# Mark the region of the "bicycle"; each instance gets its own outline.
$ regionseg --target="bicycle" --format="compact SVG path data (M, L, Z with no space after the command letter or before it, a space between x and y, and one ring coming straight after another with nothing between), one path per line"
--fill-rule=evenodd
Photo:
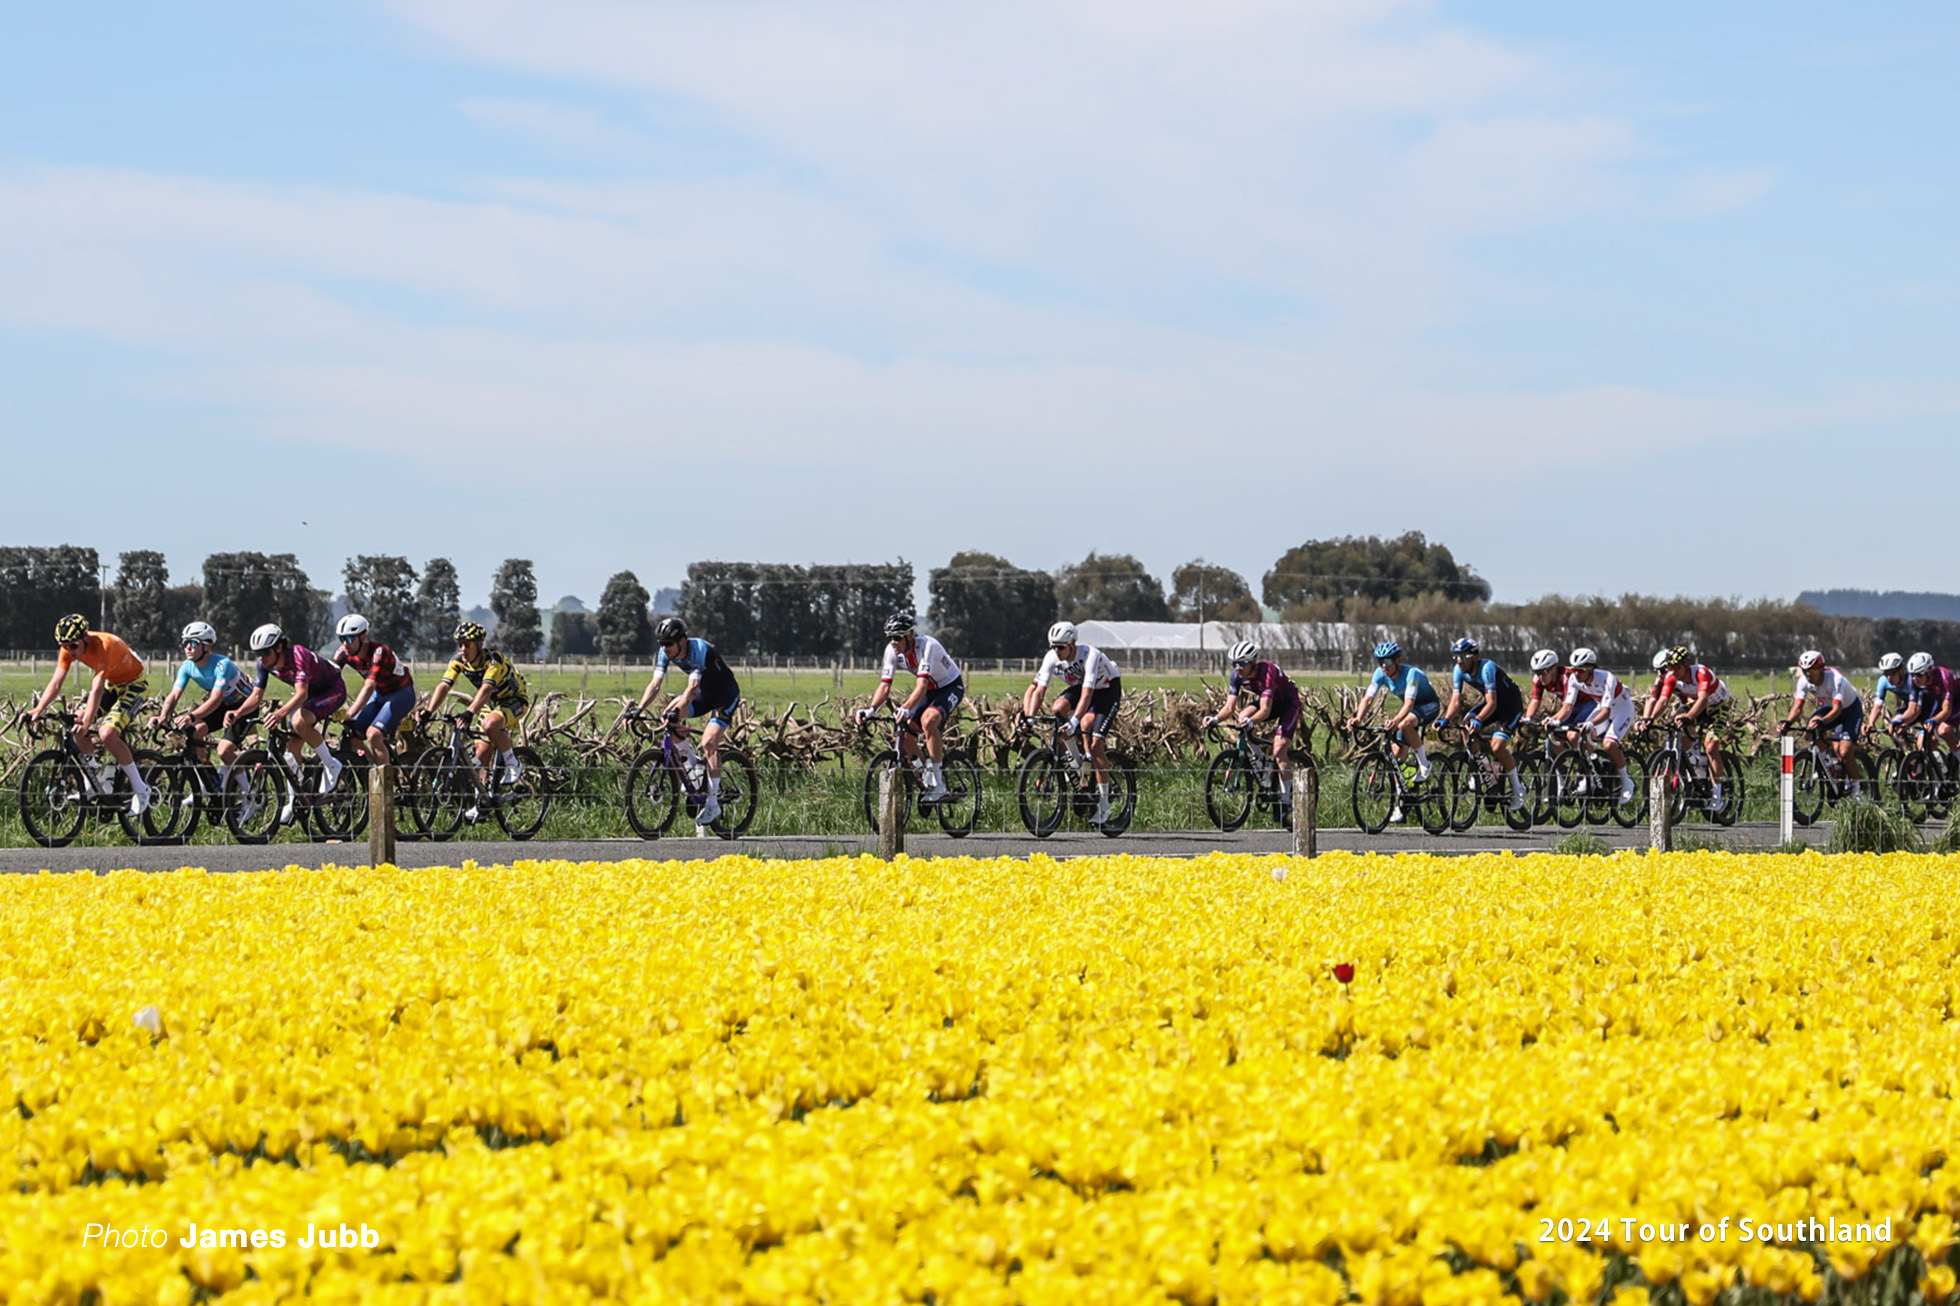
M1912 745L1898 750L1893 790L1899 795L1901 809L1906 818L1916 824L1928 818L1945 819L1952 809L1956 791L1954 755L1937 750L1937 736L1935 730L1920 728Z
M1793 818L1798 825L1809 826L1819 818L1826 803L1834 806L1854 799L1853 782L1843 764L1832 750L1821 743L1822 729L1814 724L1788 723L1779 728L1779 734L1801 732L1807 736L1807 741L1797 749L1793 762ZM1935 784L1932 790L1935 801L1945 785ZM1870 765L1868 759L1858 758L1863 772Z
M921 747L908 757L901 742L905 733L919 733L917 722L901 723L895 715L884 719L894 725L893 744L874 753L864 779L863 813L874 835L880 831L881 778L890 771L900 780L899 811L901 826L909 826L914 805L933 810L943 831L951 837L962 838L976 828L983 800L981 772L967 749L949 747L941 767L946 796L933 802L926 802L925 756Z
M505 782L503 764L493 756L484 770L488 776L487 786L478 780L480 766L473 744L484 733L472 725L470 712L460 711L442 714L447 723L446 736L419 754L404 773L408 778L402 800L419 835L435 842L451 840L466 821L474 825L486 819L486 810L493 812L508 838L520 841L532 839L544 822L551 803L552 786L543 759L530 747L518 746L512 749L523 769L515 783Z
M1373 737L1357 758L1351 789L1351 806L1358 827L1367 834L1380 834L1399 811L1405 816L1413 809L1422 828L1429 834L1440 834L1448 827L1448 814L1440 787L1429 781L1416 781L1412 776L1415 764L1398 761L1393 754L1389 739L1399 736L1399 729L1382 726L1364 726L1359 729Z
M628 823L645 840L664 835L683 806L691 819L702 810L708 799L707 766L688 739L695 732L674 717L663 715L656 745L637 754L627 768L625 803ZM745 752L724 740L720 750L723 774L719 794L721 812L709 826L719 837L730 840L745 832L753 820L759 787L757 772ZM620 717L629 730L641 739L653 739L649 716L631 709Z
M350 723L341 721L338 740L327 745L341 768L331 789L322 790L324 768L316 751L306 754L294 771L286 744L297 734L289 719L265 724L267 756L285 771L289 793L281 797L279 824L292 823L316 842L347 841L365 832L368 816L365 750L354 737ZM325 737L333 729L332 722L322 721L316 724ZM290 821L284 816L287 797L293 806Z
M1639 754L1624 751L1632 794L1623 798L1626 788L1602 745L1595 742L1589 726L1561 727L1568 735L1568 746L1559 754L1553 768L1554 819L1561 828L1573 828L1583 820L1590 825L1604 825L1609 818L1623 828L1632 828L1647 813L1648 763Z
M1532 827L1529 791L1523 804L1513 805L1509 778L1499 767L1488 740L1453 726L1464 734L1463 751L1438 758L1437 772L1444 795L1448 827L1460 833L1475 824L1480 808L1500 814L1507 827L1515 831L1524 831Z
M1219 831L1231 833L1243 827L1255 809L1270 812L1277 825L1285 826L1282 813L1291 809L1292 797L1282 786L1277 762L1250 726L1227 720L1208 728L1206 734L1214 738L1218 728L1231 728L1235 733L1231 743L1221 748L1209 761L1204 779L1204 797L1207 814ZM1313 767L1313 758L1289 745L1289 756L1296 766Z
M1086 819L1094 815L1099 802L1092 760L1078 738L1071 748L1068 737L1061 734L1062 717L1020 718L1014 731L1017 740L1046 726L1050 735L1019 764L1016 787L1017 804L1024 827L1037 838L1046 838L1055 833L1070 814ZM1107 838L1123 835L1133 821L1137 800L1137 769L1133 760L1114 747L1107 749L1111 789L1110 817L1096 828Z
M1701 810L1715 825L1733 826L1742 814L1747 792L1744 771L1736 754L1729 752L1727 772L1723 780L1723 800L1718 804L1713 799L1714 779L1704 741L1705 730L1700 722L1689 722L1686 730L1678 719L1663 725L1664 741L1647 759L1648 776L1662 775L1671 824L1683 821L1690 810Z
M236 768L221 786L219 768L208 760L211 740L194 745L191 727L164 724L159 733L181 740L175 752L164 755L164 765L159 771L152 804L142 817L143 828L154 842L187 842L195 835L201 820L215 828L227 825L227 804L248 800L247 785Z
M74 738L75 713L51 710L43 715L42 722L52 719L59 727L55 746L37 752L22 769L19 784L20 813L28 834L44 847L64 847L76 839L89 815L101 820L113 814L130 841L143 839L138 818L129 811L134 792L121 768L103 759L101 749L85 756ZM155 794L158 776L165 763L161 754L151 750L131 750L139 773ZM32 723L28 732L37 736L48 729L42 723Z

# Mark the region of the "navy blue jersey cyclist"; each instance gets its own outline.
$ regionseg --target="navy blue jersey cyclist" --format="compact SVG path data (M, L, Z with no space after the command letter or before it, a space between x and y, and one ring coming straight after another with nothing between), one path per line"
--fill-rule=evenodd
M1439 718L1439 723L1450 723L1464 706L1464 691L1467 685L1481 691L1481 701L1476 711L1468 714L1463 723L1473 747L1481 737L1510 782L1512 807L1515 811L1525 806L1525 792L1508 742L1524 713L1524 702L1520 689L1496 662L1483 656L1475 639L1462 637L1453 644L1451 652L1454 663L1451 695Z
M660 648L655 671L636 707L644 712L656 698L671 666L687 675L687 687L668 704L665 714L708 718L701 735L701 749L708 773L708 799L696 816L698 824L708 825L720 816L719 794L722 771L720 744L741 702L739 683L721 654L707 640L689 637L683 621L671 616L660 621L655 633Z

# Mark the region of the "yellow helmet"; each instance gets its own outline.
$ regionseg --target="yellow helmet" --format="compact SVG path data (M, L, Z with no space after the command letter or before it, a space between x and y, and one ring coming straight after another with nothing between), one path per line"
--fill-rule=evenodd
M69 614L62 617L57 621L54 634L57 643L81 642L88 635L88 623L86 617L80 614Z

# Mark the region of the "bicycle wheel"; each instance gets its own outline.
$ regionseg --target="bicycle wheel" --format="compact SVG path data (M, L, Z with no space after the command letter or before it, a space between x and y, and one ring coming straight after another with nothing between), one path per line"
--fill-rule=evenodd
M1532 825L1530 791L1521 776L1518 782L1523 790L1522 801L1518 801L1512 789L1512 778L1500 769L1494 757L1490 763L1490 783L1495 786L1495 803L1507 827L1513 831L1521 832L1529 829Z
M884 754L874 759L866 775L863 805L864 815L873 834L880 832L881 777L887 772L894 773L894 782L899 786L898 799L901 828L910 828L914 794L910 768L899 764L892 754Z
M746 832L753 820L758 800L759 782L755 768L745 752L725 745L721 750L722 773L718 796L721 811L709 827L723 839L732 839Z
M1357 764L1351 786L1351 806L1358 827L1367 834L1379 834L1385 829L1397 804L1398 788L1397 764L1385 756L1377 754L1363 757Z
M1584 817L1592 776L1588 760L1579 748L1574 747L1559 755L1553 766L1553 813L1555 821L1561 828L1574 829Z
M357 824L364 828L367 814L366 765L352 760L345 760L332 790L316 797L308 812L308 822L316 838L331 841L345 841L355 837ZM317 767L308 766L306 776L317 786L322 773Z
M1207 812L1216 827L1223 832L1232 832L1241 828L1249 817L1256 792L1257 778L1252 769L1242 764L1236 749L1222 749L1210 762L1206 772L1204 793Z
M1906 752L1900 763L1898 778L1895 785L1902 811L1906 819L1916 824L1925 820L1928 814L1928 800L1934 791L1933 762L1930 754L1922 750Z
M144 839L153 842L187 838L197 823L201 805L198 779L195 773L196 764L187 757L180 756L165 762L150 779L152 786L152 802L139 820Z
M636 756L628 768L625 798L626 815L629 825L643 839L656 839L669 829L679 808L680 786L678 773L667 765L660 749L648 749Z
M1649 775L1663 775L1670 825L1682 823L1687 810L1687 798L1680 753L1671 749L1661 749L1653 754L1649 762Z
M532 748L519 746L513 750L524 771L515 784L501 787L496 808L497 819L510 839L520 841L529 840L538 832L549 810L551 798L551 781L541 757Z
M1413 804L1420 824L1425 832L1434 835L1440 834L1449 828L1448 798L1444 787L1440 764L1432 767L1429 778L1407 789L1403 796L1404 805Z
M1932 781L1931 790L1927 797L1927 812L1930 819L1946 819L1950 813L1960 785L1956 785L1952 768L1954 754L1928 754L1932 764Z
M1711 805L1708 812L1710 819L1720 826L1733 826L1741 816L1746 798L1746 784L1744 775L1739 767L1731 767L1723 787L1723 801L1718 805Z
M1868 750L1858 749L1855 755L1866 794L1875 805L1882 805L1884 794L1882 779L1887 769L1879 759L1880 755L1872 753Z
M1465 754L1452 754L1439 759L1433 771L1431 783L1437 790L1447 828L1460 833L1476 823L1482 796L1479 773Z
M971 758L962 754L949 754L941 768L948 795L933 807L942 831L956 838L964 837L976 828L982 805L982 775Z
M1609 812L1612 820L1623 828L1633 828L1646 814L1648 798L1648 770L1646 760L1638 755L1627 754L1627 774L1633 785L1633 793L1625 799L1621 796L1624 790L1616 774L1607 774Z
M73 841L81 830L89 798L90 785L81 768L60 749L48 749L36 754L22 771L19 787L21 817L29 835L43 847L62 847Z
M128 806L135 793L125 776L118 767L115 772L117 783L115 797L118 822L126 835L132 842L140 841L144 835L142 817L131 813ZM133 760L139 775L153 791L153 800L160 795L159 788L164 782L162 772L169 768L169 764L161 754L153 750L133 750Z
M1794 791L1793 815L1796 823L1803 826L1811 826L1820 815L1825 801L1823 777L1818 773L1814 752L1807 750L1796 754L1793 769Z
M278 831L281 812L288 798L291 780L283 765L265 749L251 749L239 755L230 774L222 800L225 824L236 842L246 845L266 844Z
M1547 824L1553 819L1555 791L1551 765L1542 754L1532 754L1520 763L1520 777L1526 792L1526 807L1524 813L1527 827Z
M1072 793L1073 785L1069 772L1052 753L1044 750L1033 753L1022 764L1017 775L1017 799L1021 818L1029 833L1038 838L1047 838L1059 828Z
M1128 757L1111 750L1109 754L1111 793L1110 815L1100 828L1100 832L1107 838L1118 837L1126 831L1134 818L1137 802L1137 769L1135 763Z
M417 828L426 838L436 841L446 841L454 837L462 823L464 811L471 803L474 779L469 762L457 762L446 750L432 749L418 759L413 770L410 791L411 816Z

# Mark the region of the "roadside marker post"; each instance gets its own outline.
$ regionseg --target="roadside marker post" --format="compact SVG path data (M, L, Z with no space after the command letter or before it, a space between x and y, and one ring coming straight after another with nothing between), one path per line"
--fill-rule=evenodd
M375 867L394 863L396 858L396 842L394 790L391 764L385 760L370 768L369 811L370 864Z
M1794 838L1794 738L1786 733L1780 739L1780 794L1779 839L1784 844L1790 843Z
M1316 830L1318 786L1317 771L1310 765L1303 765L1295 769L1292 794L1294 855L1306 858L1316 857Z

